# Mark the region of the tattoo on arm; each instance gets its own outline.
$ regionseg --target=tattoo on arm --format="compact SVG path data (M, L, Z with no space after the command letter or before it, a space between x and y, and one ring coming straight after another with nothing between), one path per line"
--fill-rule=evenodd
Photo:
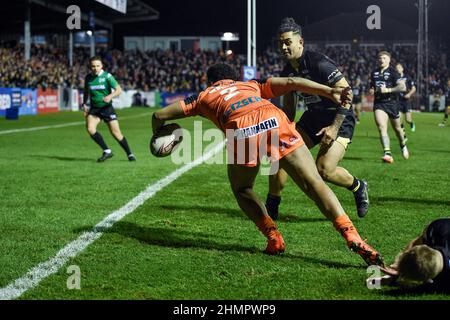
M337 130L339 130L345 118L345 116L344 114L340 114L338 113L335 118L332 124L333 127Z

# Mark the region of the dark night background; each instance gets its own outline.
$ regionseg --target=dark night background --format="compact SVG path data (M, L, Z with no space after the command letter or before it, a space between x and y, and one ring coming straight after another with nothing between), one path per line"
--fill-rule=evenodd
M361 37L366 40L380 40L389 36L393 40L417 40L418 11L415 5L417 0L344 0L337 1L321 0L310 1L294 0L257 0L257 50L262 50L273 41L278 25L283 17L290 16L295 18L304 28L305 39L324 40L348 40ZM242 41L231 43L231 48L241 52L246 52L247 26L247 0L237 0L222 2L199 0L191 1L141 0L160 12L159 20L143 22L115 24L114 29L114 47L121 48L123 35L216 36L225 31L238 32ZM450 7L450 0L428 0L431 4L429 11L429 39L450 46L450 29L449 25ZM68 15L51 11L35 4L31 4L31 34L46 32L65 32L65 22ZM0 15L0 23L1 33L22 33L25 14L25 0L18 0L12 3L4 3ZM91 0L75 1L64 0L56 2L62 6L78 4L83 12L94 11L98 17L106 20L110 17L119 17L123 15ZM382 31L368 31L365 22L368 16L366 12L367 6L377 4L381 9ZM328 23L316 25L317 23L327 19ZM84 23L83 28L88 28Z

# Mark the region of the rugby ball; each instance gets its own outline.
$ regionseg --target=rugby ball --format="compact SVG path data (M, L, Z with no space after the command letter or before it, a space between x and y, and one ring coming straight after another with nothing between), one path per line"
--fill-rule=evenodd
M175 123L171 123L163 126L152 136L150 143L150 150L153 155L157 157L165 157L171 154L176 148L183 138L182 129L179 125Z

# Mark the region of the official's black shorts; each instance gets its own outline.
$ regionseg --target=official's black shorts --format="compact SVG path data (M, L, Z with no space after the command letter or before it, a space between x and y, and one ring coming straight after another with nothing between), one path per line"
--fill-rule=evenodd
M315 136L322 128L329 126L333 123L336 116L336 111L332 110L313 110L315 109L305 111L300 119L297 123L297 128L301 128L303 132L307 134L311 141L313 142L314 146L320 143L323 136ZM351 143L355 127L355 117L352 110L345 118L338 132L338 136L336 140L337 141L342 143L346 149L347 144Z
M404 101L400 100L399 103L399 111L403 113L411 112L412 106L411 107L411 102L408 100Z
M400 117L399 109L399 105L398 101L387 101L389 102L375 103L373 109L374 110L381 110L387 113L390 119L396 119Z
M117 115L112 105L108 106L99 108L91 107L89 110L88 114L91 115L98 117L107 123L117 119Z
M362 97L360 96L354 96L352 102L354 103L352 104L357 104L362 102Z

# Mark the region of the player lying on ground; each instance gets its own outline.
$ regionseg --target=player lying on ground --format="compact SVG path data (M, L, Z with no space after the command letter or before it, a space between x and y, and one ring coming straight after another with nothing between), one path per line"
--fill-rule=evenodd
M324 215L344 237L349 248L356 252L369 264L383 264L380 254L363 241L335 195L319 175L313 157L295 128L295 124L288 119L285 113L266 99L280 96L294 90L323 95L340 103L348 103L351 99L351 89L333 88L300 78L271 78L266 81L240 82L234 69L229 64L217 64L210 67L207 72L207 77L211 86L199 94L173 104L153 114L152 125L154 134L164 125L165 121L198 115L208 118L220 129L227 134L227 150L234 150L228 165L228 175L233 193L240 207L268 240L265 252L271 254L284 252L285 244L281 234L268 214L264 204L254 191L253 187L259 167L261 157L267 155L290 175L298 186L313 200ZM241 153L234 148L242 138L248 147ZM271 140L272 136L278 136L275 146L264 141L264 135ZM267 146L266 154L262 154L259 148L252 148L252 146Z
M389 267L380 269L388 275L380 278L370 278L366 281L374 283L377 281L383 285L404 285L408 286L415 285L425 285L431 289L450 289L450 218L442 218L434 221L427 226L422 234L417 238L411 241L408 245L397 257L394 263Z

